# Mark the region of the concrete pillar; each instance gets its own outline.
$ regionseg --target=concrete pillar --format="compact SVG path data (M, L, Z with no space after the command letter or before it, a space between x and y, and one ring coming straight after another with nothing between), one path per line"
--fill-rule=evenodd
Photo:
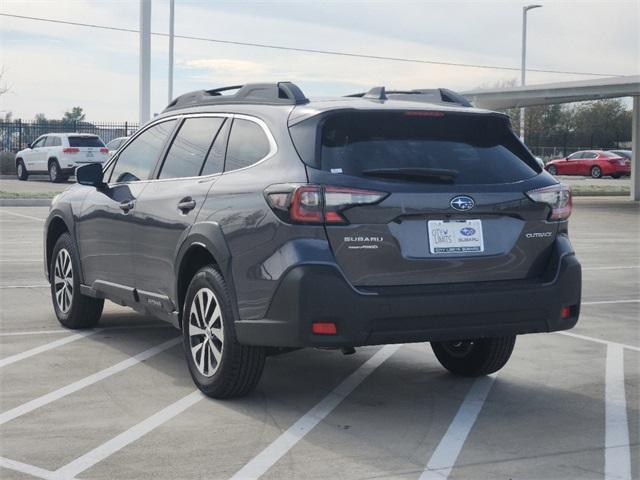
M640 96L635 96L633 99L632 124L632 154L631 177L631 198L635 201L640 201Z
M150 69L151 29L151 0L140 0L140 4L139 65L139 117L140 127L150 119Z

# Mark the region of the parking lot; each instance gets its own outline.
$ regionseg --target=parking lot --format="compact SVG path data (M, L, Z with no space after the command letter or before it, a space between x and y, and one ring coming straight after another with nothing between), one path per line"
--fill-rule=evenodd
M583 306L578 326L568 333L519 336L512 360L496 375L479 379L456 378L441 368L427 344L361 348L348 357L337 351L303 350L269 358L258 391L244 399L218 402L200 396L189 377L177 331L161 322L107 302L99 329L86 332L66 331L59 326L52 309L42 264L42 227L47 207L0 207L0 479L83 479L282 478L525 479L621 479L640 478L640 207L624 198L582 198L575 199L569 232L583 266Z

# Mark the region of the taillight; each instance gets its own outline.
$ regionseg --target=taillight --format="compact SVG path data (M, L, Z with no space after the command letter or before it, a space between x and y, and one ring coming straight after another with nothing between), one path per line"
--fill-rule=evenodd
M551 213L548 220L565 220L569 218L572 210L572 201L571 190L569 186L565 184L558 184L530 191L525 194L533 201L548 204L551 208Z
M101 147L103 148L100 148L100 152L103 153L108 153L109 151L109 149L105 147Z
M342 214L343 211L354 206L376 204L389 194L382 192L344 187L316 185L276 185L268 188L265 192L265 196L271 208L281 219L290 223L321 224L347 224L348 222Z
M63 148L63 152L66 153L77 153L80 151L79 148L71 147L65 147L67 148Z

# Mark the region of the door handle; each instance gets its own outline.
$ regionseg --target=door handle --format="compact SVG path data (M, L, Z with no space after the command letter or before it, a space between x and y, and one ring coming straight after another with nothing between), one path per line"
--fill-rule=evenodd
M185 214L194 209L196 205L196 202L190 197L185 197L179 202L177 207L181 212Z
M119 208L125 213L128 213L134 206L135 202L133 201L124 201L119 204Z

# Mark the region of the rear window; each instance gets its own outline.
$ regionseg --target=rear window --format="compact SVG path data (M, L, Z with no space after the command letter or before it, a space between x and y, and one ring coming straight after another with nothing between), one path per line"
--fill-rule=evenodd
M410 111L406 112L352 112L335 114L327 118L321 128L319 145L315 151L320 160L315 165L325 171L363 177L363 172L379 169L430 169L453 170L456 174L454 182L458 184L487 184L519 181L536 175L539 169L534 159L512 132L506 119L496 115L476 115L433 112Z
M69 136L68 139L70 147L104 147L105 145L99 137L74 136Z

